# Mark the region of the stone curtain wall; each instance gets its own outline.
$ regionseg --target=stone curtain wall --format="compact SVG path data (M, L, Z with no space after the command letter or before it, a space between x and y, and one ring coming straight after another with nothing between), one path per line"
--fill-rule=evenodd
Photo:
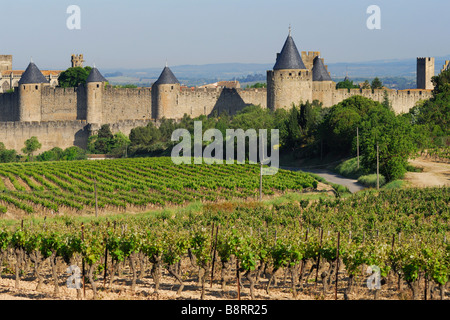
M18 153L22 153L21 150L24 146L24 142L32 136L36 136L42 145L41 149L39 149L38 153L49 150L54 147L59 147L64 149L75 145L86 149L89 131L86 127L86 121L78 120L74 121L56 121L34 122L0 122L0 141L4 143L7 149L15 149Z
M166 118L180 119L185 114L195 117L202 115L211 115L215 113L218 115L225 111L229 114L232 115L246 107L252 104L267 108L267 89L249 89L211 88L182 88L176 97L177 105L167 112Z
M393 109L396 114L407 113L412 108L421 100L429 100L432 96L432 90L419 90L415 89L407 90L401 90L397 91L387 89L388 97ZM313 99L319 99L321 94L327 96L327 99L324 99L324 103L323 107L330 107L354 95L360 95L382 103L384 99L384 89L376 89L372 91L371 89L339 89L331 91L331 97L323 91L317 91L313 92Z
M102 107L103 111L102 118L104 123L114 123L123 120L134 120L138 119L143 120L152 118L151 105L151 88L141 88L137 89L133 88L118 88L106 87L103 93Z
M85 95L84 87L72 88L61 88L43 87L42 92L41 121L78 120L76 119L85 120L80 118L83 114L85 117L85 112L80 111L77 109L85 109L85 105L78 105L78 98L81 93L84 97Z

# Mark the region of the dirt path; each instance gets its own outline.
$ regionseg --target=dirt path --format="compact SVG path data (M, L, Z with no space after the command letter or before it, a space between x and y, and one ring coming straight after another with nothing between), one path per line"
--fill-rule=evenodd
M421 158L417 158L408 162L415 167L423 168L423 172L410 172L406 173L405 178L409 185L415 187L430 187L437 186L450 185L450 164L441 163L433 162L427 159Z
M363 185L359 184L357 180L343 177L337 174L327 170L323 169L305 169L293 167L281 167L281 169L296 171L301 171L313 173L323 177L326 181L337 184L342 185L346 187L353 193L364 189L365 187Z

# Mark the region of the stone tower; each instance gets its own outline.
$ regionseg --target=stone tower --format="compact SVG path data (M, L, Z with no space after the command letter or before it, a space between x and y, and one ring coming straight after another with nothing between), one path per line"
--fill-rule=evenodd
M421 57L417 58L417 89L434 89L434 86L431 80L431 79L435 74L435 58L433 57Z
M102 104L104 88L107 81L101 74L98 69L94 66L91 71L86 81L86 92L87 110L86 119L88 124L94 125L94 129L102 124L103 117L102 112Z
M71 57L71 66L74 67L83 67L83 62L86 60L83 60L83 54L79 54L79 55L72 54Z
M307 100L312 101L312 72L306 68L289 30L289 34L281 51L277 56L276 62L273 69L267 72L267 106L272 110L280 108L285 108L290 109L293 103L298 104L302 101L306 102Z
M30 63L23 74L18 84L19 92L19 121L41 121L41 99L42 87L49 84L48 80L45 77L34 63L30 61Z
M173 117L177 110L174 110L178 104L178 95L180 91L180 84L176 77L167 65L166 65L157 81L152 85L152 119L160 119L164 117L169 118Z
M322 102L324 106L329 106L333 105L333 94L336 86L331 77L329 72L324 64L323 60L320 56L316 56L313 60L312 72L313 88L313 100L318 100Z
M0 55L0 71L12 70L12 55Z

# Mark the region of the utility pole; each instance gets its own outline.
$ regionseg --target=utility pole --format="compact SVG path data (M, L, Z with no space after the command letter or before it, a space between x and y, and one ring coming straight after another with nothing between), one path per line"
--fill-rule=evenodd
M359 129L357 126L357 169L361 168L360 167L359 154Z
M377 190L379 190L379 146L377 142Z

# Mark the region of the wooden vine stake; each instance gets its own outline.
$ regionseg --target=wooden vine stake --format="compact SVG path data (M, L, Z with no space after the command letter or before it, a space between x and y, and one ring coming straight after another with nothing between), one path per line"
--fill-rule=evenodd
M321 255L319 250L317 259L316 268L315 284L315 288L317 285L318 275L320 260ZM319 248L322 248L323 231L323 230L321 227L320 232L320 243Z
M106 288L106 284L107 270L107 256L108 252L107 247L108 238L106 234L105 239L105 254L104 271L104 281L103 285L105 289ZM108 220L107 229L109 229L110 225L110 223Z
M214 236L214 228L215 226L214 221L211 226L211 241L210 254L212 254L214 244L213 240Z
M336 259L336 270L335 277L336 275L335 288L335 300L337 300L337 296L338 282L339 262L339 256L340 238L340 232L338 232L337 246Z
M239 270L239 260L236 256L236 268L237 284L238 300L240 300L240 287Z
M85 268L84 257L82 257L82 270L83 288L83 295L85 298ZM82 221L81 226L81 241L84 242L84 224Z
M300 282L302 279L304 270L305 260L306 259L302 259L301 263L300 274ZM305 235L305 239L304 241L306 245L308 238L308 236L309 228L307 228Z
M212 265L211 272L210 283L210 287L212 288L214 273L214 268L216 255L216 251L218 236L218 232L219 226L217 226L216 229L215 239L213 252Z
M427 277L425 274L424 281L424 300L427 300Z

